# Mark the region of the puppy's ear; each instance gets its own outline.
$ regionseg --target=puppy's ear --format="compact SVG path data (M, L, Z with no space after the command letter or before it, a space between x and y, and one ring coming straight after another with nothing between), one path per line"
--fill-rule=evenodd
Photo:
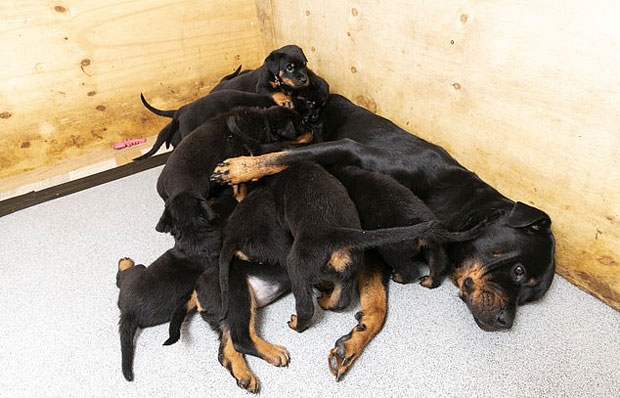
M516 202L506 221L507 225L516 228L529 228L537 232L550 232L551 221L549 216L544 212L536 208L520 202Z
M282 54L282 53L277 50L275 50L270 53L267 57L264 62L268 69L273 75L278 76L278 73L280 69L280 61Z
M218 217L218 214L211 208L206 200L201 200L200 202L201 212L201 216L210 222L214 222Z
M171 231L171 225L172 221L169 213L167 209L164 209L164 210L156 226L156 230L157 232L166 233L170 233Z

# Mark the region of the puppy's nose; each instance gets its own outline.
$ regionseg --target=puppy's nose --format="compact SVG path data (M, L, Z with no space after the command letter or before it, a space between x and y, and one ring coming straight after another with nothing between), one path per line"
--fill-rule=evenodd
M307 79L307 77L305 76L300 76L299 81L302 83L306 83Z

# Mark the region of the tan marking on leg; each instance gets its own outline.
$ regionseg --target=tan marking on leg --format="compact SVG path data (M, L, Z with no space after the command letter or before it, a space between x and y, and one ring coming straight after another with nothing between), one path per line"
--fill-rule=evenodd
M277 105L280 106L292 109L294 108L294 106L290 96L278 91L273 94L272 93L272 98Z
M275 174L287 168L287 165L281 165L277 164L280 156L282 156L282 152L274 152L258 156L243 156L226 159L221 166L217 166L214 171L213 175L219 175L222 181L226 182L233 185L257 180L265 176Z
M197 292L194 290L191 295L189 300L188 301L185 305L185 308L188 312L193 310L197 308L198 304L197 303Z
M267 362L274 366L281 367L288 366L290 358L289 352L282 346L272 344L266 341L259 336L256 331L256 302L254 293L250 285L248 283L248 287L251 298L251 315L249 325L249 334L252 341L261 358Z
M313 133L311 132L306 132L297 137L293 142L292 140L293 143L298 144L311 143L313 140Z
M293 314L293 315L290 316L290 320L287 323L290 328L296 331L297 329L297 316Z
M235 349L231 339L229 330L222 328L221 340L220 345L219 362L227 369L237 382L238 386L250 392L254 393L258 392L260 385L258 380L254 373L252 372L243 355Z
M342 284L338 281L334 286L334 288L330 291L323 291L317 301L321 308L325 310L331 310L337 306L340 300L340 297L342 293Z
M130 258L126 257L122 258L118 261L118 270L120 271L124 271L134 266L135 265L134 261Z
M197 295L197 291L195 290L193 290L191 296L190 301L194 300L196 308L200 312L204 312L204 308L203 307L200 303Z
M339 340L334 348L330 352L328 360L332 374L338 379L347 371L363 350L380 331L385 321L387 310L387 294L382 281L381 271L363 270L360 275L358 286L360 297L360 304L361 310L357 317L359 322L357 326L352 330L348 336L344 336Z
M239 259L245 261L251 261L251 259L249 257L239 250L234 253L234 255Z
M351 250L346 248L344 249L340 249L333 252L328 263L331 268L338 272L342 272L347 269L347 268L352 262L350 251Z
M233 185L233 195L236 201L239 203L243 200L244 200L247 195L247 186L248 185L244 184Z

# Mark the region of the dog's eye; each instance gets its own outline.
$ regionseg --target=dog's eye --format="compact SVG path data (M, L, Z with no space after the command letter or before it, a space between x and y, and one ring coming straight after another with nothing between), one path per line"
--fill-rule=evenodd
M285 69L286 69L287 72L293 72L295 68L295 65L293 64L287 64Z
M512 270L512 274L513 278L516 282L520 283L524 282L527 276L527 273L525 269L521 264L518 263L513 266Z

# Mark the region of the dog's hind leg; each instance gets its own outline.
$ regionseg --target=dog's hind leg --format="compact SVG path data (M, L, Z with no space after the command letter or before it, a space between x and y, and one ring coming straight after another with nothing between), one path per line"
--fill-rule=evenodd
M436 245L432 243L424 249L429 269L429 275L423 276L420 280L420 284L425 287L430 289L438 287L441 283L442 278L445 276L447 270L449 259L444 248L440 245Z
M178 302L174 312L173 313L169 325L169 338L162 345L171 345L177 342L180 338L180 331L182 324L186 317L189 312L196 308L196 295L195 291L189 296L184 298Z
M368 255L364 267L360 272L358 283L360 298L360 310L356 315L359 324L351 332L337 340L334 348L329 352L328 361L331 373L339 380L342 376L351 366L370 342L381 330L385 321L387 312L387 291L390 272L385 263L377 256Z
M252 393L258 393L260 386L259 380L249 367L242 353L238 352L235 348L230 335L230 331L225 327L221 327L220 345L218 359L221 365L226 368L235 379L238 386Z

